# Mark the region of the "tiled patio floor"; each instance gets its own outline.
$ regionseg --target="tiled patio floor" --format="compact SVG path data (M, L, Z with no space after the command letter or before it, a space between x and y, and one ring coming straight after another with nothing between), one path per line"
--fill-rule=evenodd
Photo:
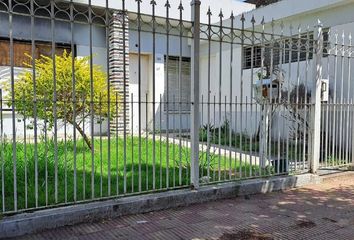
M19 239L92 239L96 240L104 239L212 239L229 240L233 239L256 240L285 239L328 239L332 240L347 239L354 239L354 174L341 178L328 180L322 184L280 193L273 193L242 198L231 199L156 212L119 218L93 223L88 223L60 228L24 237Z

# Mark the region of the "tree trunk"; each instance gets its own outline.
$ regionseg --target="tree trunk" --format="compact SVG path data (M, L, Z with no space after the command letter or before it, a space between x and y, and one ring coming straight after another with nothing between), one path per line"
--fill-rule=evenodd
M79 124L75 123L71 120L68 120L68 122L74 126L77 131L78 129L78 131L83 138L85 142L89 148L91 151L92 149L92 145L90 140L87 135L84 131L80 126Z

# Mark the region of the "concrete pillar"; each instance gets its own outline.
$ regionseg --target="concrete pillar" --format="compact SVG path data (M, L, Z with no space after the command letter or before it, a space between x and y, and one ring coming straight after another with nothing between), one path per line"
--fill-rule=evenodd
M313 82L313 91L311 95L311 104L312 102L311 111L311 127L310 131L311 135L310 147L311 153L309 156L310 165L310 169L311 173L316 173L319 167L320 152L321 128L321 90L322 68L323 41L322 26L319 20L314 33L315 39L314 37L315 43L315 52L314 59L315 65L314 74L315 78Z

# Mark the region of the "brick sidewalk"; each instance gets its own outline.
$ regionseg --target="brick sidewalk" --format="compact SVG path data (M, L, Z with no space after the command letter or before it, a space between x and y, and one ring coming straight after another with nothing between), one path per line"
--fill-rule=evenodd
M346 239L354 239L354 175L334 179L327 179L325 183L282 193L272 193L265 195L259 195L242 198L230 199L187 207L113 219L95 223L89 223L55 229L34 235L25 236L19 239L92 239L96 240L104 239L212 239L229 240L233 239L256 240L285 239L329 239L333 240Z

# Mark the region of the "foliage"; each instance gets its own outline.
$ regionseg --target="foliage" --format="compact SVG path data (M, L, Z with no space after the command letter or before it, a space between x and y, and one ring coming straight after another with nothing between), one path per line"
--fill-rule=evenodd
M55 61L51 58L43 55L39 58L35 60L35 78L32 71L25 71L19 75L15 82L14 89L15 108L17 112L24 116L46 120L48 128L52 128L57 119L61 119L75 126L75 127L84 138L88 146L91 148L91 143L83 129L80 126L81 121L91 115L106 117L111 116L119 107L118 102L120 97L112 90L108 91L107 81L107 76L100 66L94 65L90 66L90 57L85 57L81 58L75 57L73 58L71 53L64 51L62 56L55 56ZM11 85L7 82L4 87L5 91L9 93L5 98L11 106ZM27 67L34 69L31 64L27 64ZM109 108L107 102L111 102ZM90 105L92 97L93 103ZM56 109L56 117L54 113Z
M236 133L231 129L231 136L230 133L230 122L227 118L221 125L220 127L215 127L211 124L209 125L209 135L208 133L208 125L206 124L200 129L199 138L200 142L207 142L208 134L209 136L209 140L211 144L225 146L230 146L238 148L242 147L242 151L259 151L259 147L258 140L254 138L252 138L252 148L250 143L251 141L249 135ZM241 139L242 141L242 146L241 146ZM220 134L220 139L218 138Z
M204 131L208 131L208 128L210 132L213 132L214 130L214 125L212 124L205 124L203 125L201 130Z

